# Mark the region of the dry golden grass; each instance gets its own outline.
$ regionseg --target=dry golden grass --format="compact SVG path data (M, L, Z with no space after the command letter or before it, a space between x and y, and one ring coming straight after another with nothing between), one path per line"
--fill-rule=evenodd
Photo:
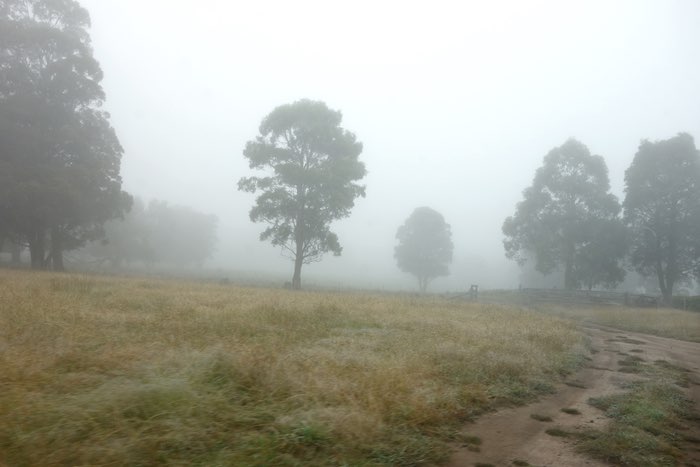
M561 317L574 319L588 323L596 324L615 328L696 342L700 342L700 313L675 309L635 308L616 306L594 307L565 307L547 306L542 308L545 312Z
M584 349L580 335L568 321L518 309L446 301L438 299L363 294L302 292L181 282L0 271L0 464L23 465L413 465L444 460L449 453L447 443L465 419L499 404L524 402L541 393L578 364Z

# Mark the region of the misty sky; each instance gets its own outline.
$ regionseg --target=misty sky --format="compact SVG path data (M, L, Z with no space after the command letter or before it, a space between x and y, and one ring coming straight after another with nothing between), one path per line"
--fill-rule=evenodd
M238 178L252 174L241 154L246 142L256 136L261 119L277 106L304 98L321 100L344 114L343 125L365 145L361 158L367 165L367 198L358 200L350 218L333 224L344 248L343 256L305 267L303 281L316 278L377 288L414 288L414 278L398 271L393 256L396 229L417 206L429 206L441 212L452 226L455 253L451 277L437 280L432 290L465 289L473 282L486 287L518 287L516 268L504 258L501 228L548 151L573 136L606 159L614 192L623 196L623 178L641 139L666 139L683 130L700 139L700 1L492 1L474 2L348 1L81 0L91 14L94 52L105 73L106 107L125 150L122 168L125 190L146 199L157 198L216 214L220 220L218 255L211 264L236 270L270 271L291 278L292 264L274 247L257 239L264 226L247 220L254 196L236 191Z

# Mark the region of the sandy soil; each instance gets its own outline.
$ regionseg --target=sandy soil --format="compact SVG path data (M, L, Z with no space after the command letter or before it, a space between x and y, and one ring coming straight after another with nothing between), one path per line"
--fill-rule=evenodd
M663 359L674 365L690 370L691 385L685 390L700 413L700 344L600 327L584 329L591 339L593 352L586 368L568 378L553 395L544 397L537 403L522 407L505 409L483 416L478 420L465 426L463 430L465 434L477 436L481 439L480 452L474 452L475 446L460 445L447 465L451 467L490 464L496 466L514 466L513 460L525 461L534 466L602 466L608 465L575 453L573 441L549 435L544 431L557 426L569 432L588 427L604 427L608 420L601 411L587 404L588 398L621 392L620 383L636 379L636 375L618 372L622 352L640 356L647 361ZM687 456L686 465L700 465L700 447L689 443L686 450ZM533 414L551 417L551 422L538 421L532 418ZM563 407L577 409L581 413L573 415L562 412ZM693 436L700 437L700 429L695 426Z

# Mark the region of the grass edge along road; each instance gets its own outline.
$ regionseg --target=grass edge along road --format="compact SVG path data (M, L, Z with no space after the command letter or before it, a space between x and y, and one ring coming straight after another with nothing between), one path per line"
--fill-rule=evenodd
M124 464L277 465L407 465L444 461L450 454L449 444L465 420L499 405L526 402L543 393L580 364L584 351L584 340L571 322L514 308L415 297L372 294L299 292L185 282L0 271L0 461L10 465Z

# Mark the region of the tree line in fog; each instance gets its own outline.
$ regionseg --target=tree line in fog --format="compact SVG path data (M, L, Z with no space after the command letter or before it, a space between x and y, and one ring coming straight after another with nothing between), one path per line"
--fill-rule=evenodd
M32 268L62 270L64 251L78 250L83 261L106 262L116 267L127 264L164 262L175 265L198 265L211 256L216 240L216 218L193 210L155 201L146 205L123 190L120 169L123 150L103 106L102 72L93 55L89 33L89 13L73 0L0 0L0 251L6 242L17 260L18 249L28 247ZM529 262L543 275L563 271L563 288L616 287L630 270L655 279L667 303L677 285L700 277L700 157L691 135L682 133L665 141L643 141L625 175L625 198L621 201L611 192L605 158L591 154L585 145L573 139L550 151L514 211L503 223L505 255L521 264ZM365 196L365 165L360 159L363 147L354 133L342 127L342 114L319 101L305 99L276 107L261 122L258 133L244 146L243 155L256 175L239 178L238 190L257 195L249 214L251 221L266 225L259 238L281 249L293 262L291 287L301 289L302 265L321 260L326 253L342 254L341 242L330 226L335 221L349 216L357 198ZM418 207L397 231L394 255L400 269L416 277L420 290L425 291L432 280L448 274L453 251L450 226L440 213L429 207Z
M660 141L643 141L625 173L625 196L622 203L611 193L607 167L603 157L591 154L586 146L573 139L550 151L537 171L531 186L526 188L513 216L508 217L503 224L505 254L521 264L532 260L536 270L544 274L564 270L564 288L614 287L623 281L627 270L633 270L642 276L654 278L666 303L670 305L674 287L700 277L700 155L690 134L681 133L675 137Z

